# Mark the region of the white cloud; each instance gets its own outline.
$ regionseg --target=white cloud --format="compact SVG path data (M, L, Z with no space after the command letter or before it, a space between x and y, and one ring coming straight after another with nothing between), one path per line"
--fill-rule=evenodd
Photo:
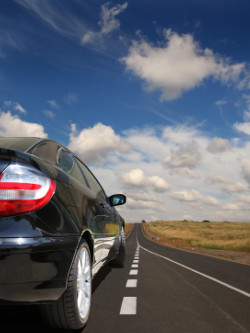
M1 112L0 115L0 136L5 137L19 137L17 136L24 137L47 137L47 133L45 133L43 126L35 123L32 123L26 122L22 120L17 116L13 115L9 111L7 112Z
M241 193L238 197L239 200L244 203L250 204L250 195L242 194Z
M246 201L248 190L250 183L250 159L243 158L250 155L250 143L234 140L234 144L227 143L231 149L225 149L222 154L211 154L207 152L207 147L217 142L216 138L209 138L205 133L201 131L201 127L190 127L186 125L139 129L129 129L118 135L111 127L101 124L97 124L91 128L85 129L77 133L74 125L72 125L70 148L76 151L86 163L92 163L92 169L108 193L124 193L128 198L128 204L119 208L121 215L130 221L150 220L153 215L160 219L183 219L185 215L191 217L195 220L202 220L207 218L211 220L250 220L249 215L250 208ZM167 156L171 158L172 168L167 165L168 171L162 161ZM173 167L179 159L178 167Z
M119 29L120 25L120 21L115 17L118 15L126 9L128 5L128 3L126 2L122 4L118 4L112 7L110 7L110 2L108 2L101 6L101 9L100 20L98 23L100 27L100 31L95 32L91 30L87 31L83 36L81 41L83 45L84 44L96 42L102 38L104 36L109 34L113 31Z
M206 183L209 184L215 184L219 183L220 185L220 183L225 184L231 184L231 180L228 179L222 176L218 175L214 175L212 176L208 176L206 179Z
M185 178L194 179L199 179L200 177L199 173L195 171L185 167L181 167L183 168L178 168L170 169L170 173L171 175L174 174Z
M170 189L170 185L163 179L160 177L156 175L150 176L147 177L143 171L144 170L138 169L133 169L131 171L120 176L124 184L129 187L136 188L144 190L151 190L155 192L162 193L166 192Z
M84 129L78 134L76 131L76 125L72 123L70 136L69 149L79 154L83 159L87 163L94 163L101 164L105 162L108 158L109 154L113 153L117 153L124 154L128 153L130 149L130 145L123 140L121 138L119 135L115 134L114 130L109 126L98 123L92 128Z
M193 189L194 190L185 190L176 192L172 192L170 197L176 200L190 202L200 200L202 196L201 195L199 192Z
M14 111L17 111L24 114L28 114L27 113L26 109L20 104L21 103L9 101L5 101L3 105L3 108L6 109L10 109Z
M26 114L28 112L18 103L16 103L15 106L15 110L20 111L18 112L22 113Z
M54 100L49 100L47 101L50 106L51 107L55 109L58 109L59 107L56 101Z
M241 182L232 183L234 182L226 184L224 184L221 188L222 192L227 193L225 194L239 193L243 192L247 192L249 191L249 187L245 184L244 184Z
M115 17L118 15L127 8L128 4L127 2L126 2L122 4L117 4L116 6L109 8L110 3L108 2L101 6L101 19L98 23L101 27L101 33L103 34L107 34L114 30L118 29L120 27L120 23L118 19Z
M250 122L246 122L240 123L238 122L234 124L234 128L238 131L243 133L247 135L250 135Z
M228 61L219 56L214 54L212 50L206 48L203 50L190 34L180 35L170 30L165 30L165 37L168 42L161 46L155 46L143 40L139 42L134 41L132 45L129 49L129 54L120 60L126 65L126 69L132 72L146 83L146 87L150 91L160 90L162 100L172 100L181 96L184 92L192 89L198 86L207 78L211 77L225 84L234 83L239 83L239 78L245 68L245 64L241 63L231 65Z
M206 196L202 195L199 191L193 189L191 190L185 190L171 193L171 198L175 199L176 200L187 202L191 202L207 204L208 205L217 206L219 205L219 201L215 198L211 196Z
M72 105L76 103L78 99L78 98L77 94L73 93L68 93L65 99L65 102L70 105Z
M231 180L225 177L217 175L213 175L215 176L208 176L205 181L206 181L207 184L221 184L220 189L223 195L225 194L229 195L233 193L238 193L247 192L249 191L249 187L245 184L240 181L234 182Z
M227 100L223 99L221 100L219 100L214 103L218 106L226 105L228 103Z
M246 122L250 121L250 111L245 111L244 114L244 119Z
M193 141L192 142L182 146L176 150L171 152L171 154L167 157L163 161L166 166L170 168L183 168L181 167L194 168L199 162L201 157L199 152L198 150L199 148L197 142Z
M63 4L56 8L55 2L46 0L32 0L34 1L26 0L15 0L17 3L33 13L54 30L62 35L71 39L73 38L79 40L86 28L84 21L71 13Z
M129 197L128 197L127 201L127 205L129 209L138 210L143 210L145 215L145 210L158 210L156 211L162 210L162 209L159 202L148 201L140 200L134 200L133 198Z
M209 144L207 148L208 151L212 153L220 153L226 150L230 147L229 142L229 140L221 138L215 137Z
M232 204L226 204L222 206L223 210L228 211L236 211L241 209L240 205L231 203Z
M244 179L249 183L250 186L250 159L243 159L241 164L242 166L242 171Z
M50 110L44 109L46 110L43 110L44 115L50 119L54 119L55 115L51 110Z

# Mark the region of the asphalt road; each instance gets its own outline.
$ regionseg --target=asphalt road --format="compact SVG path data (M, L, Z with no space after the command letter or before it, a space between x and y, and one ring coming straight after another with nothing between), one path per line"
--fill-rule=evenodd
M185 252L160 245L145 239L141 230L141 226L137 225L127 240L127 258L125 268L121 269L105 266L94 279L92 307L89 321L82 333L98 332L107 333L149 332L164 333L170 332L177 333L199 332L203 333L232 332L250 332L250 266L238 264L196 254ZM9 308L0 308L0 332L36 332L57 333L62 331L47 328L43 325L35 308L31 307L13 307Z

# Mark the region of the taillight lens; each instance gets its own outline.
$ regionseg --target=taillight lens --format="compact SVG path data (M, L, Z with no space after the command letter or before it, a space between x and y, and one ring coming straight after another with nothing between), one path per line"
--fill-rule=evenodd
M21 214L33 211L45 205L52 197L55 191L56 183L31 166L24 165L16 163L13 163L8 166L0 176L0 216L8 216Z

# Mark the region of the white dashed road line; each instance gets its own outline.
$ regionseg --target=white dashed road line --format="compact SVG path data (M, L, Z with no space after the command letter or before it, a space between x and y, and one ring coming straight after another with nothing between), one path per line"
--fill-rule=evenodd
M137 311L137 297L124 297L122 302L120 311L120 315L136 315ZM137 247L132 265L131 264L131 269L129 273L129 276L134 276L138 275L139 261L139 247ZM126 288L136 288L138 280L136 279L132 279L128 278L126 285Z
M128 279L126 284L126 288L136 288L137 286L137 279Z
M136 269L132 269L131 271L130 269L129 275L137 275L138 274L138 270Z
M137 311L137 297L124 297L122 303L120 313L122 315L135 315Z

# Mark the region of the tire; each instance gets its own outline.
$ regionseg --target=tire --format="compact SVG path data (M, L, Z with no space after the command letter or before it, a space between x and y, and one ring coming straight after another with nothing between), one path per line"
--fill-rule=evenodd
M122 226L121 231L121 240L118 253L117 254L115 258L111 262L110 260L110 265L116 267L124 267L125 263L126 253L126 241L124 228Z
M47 305L41 305L40 309L43 317L49 325L57 328L74 330L83 328L86 324L88 319L91 305L92 281L92 275L90 251L87 242L82 242L77 252L69 274L67 288L58 301Z

